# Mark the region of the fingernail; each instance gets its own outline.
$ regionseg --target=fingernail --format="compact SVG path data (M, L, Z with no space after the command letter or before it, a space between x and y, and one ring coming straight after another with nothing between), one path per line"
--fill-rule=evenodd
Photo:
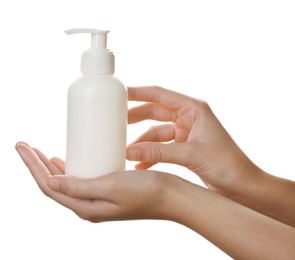
M26 142L20 141L21 142L17 142L15 147L17 147L19 145L24 145L28 147L30 147Z
M48 181L47 186L48 184L48 187L56 191L59 191L60 189L60 182L59 178L53 177L51 177Z
M127 154L127 158L133 160L140 160L140 150L136 149L128 149Z

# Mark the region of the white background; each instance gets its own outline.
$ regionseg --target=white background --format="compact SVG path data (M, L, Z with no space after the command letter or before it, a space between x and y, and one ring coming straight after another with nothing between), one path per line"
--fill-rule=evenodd
M295 113L294 93L295 47L295 6L293 1L218 1L166 1L154 0L142 1L98 0L58 1L10 0L0 2L0 116L1 124L0 147L1 172L0 205L0 259L230 259L226 255L199 235L180 225L165 221L131 221L94 224L81 220L73 213L43 195L15 151L14 146L17 141L23 140L45 152L49 156L65 156L66 91L70 83L79 76L80 54L88 47L89 39L86 35L76 36L66 36L62 30L77 27L91 27L99 29L109 29L109 48L116 54L116 76L129 86L157 84L189 95L207 100L218 117L239 145L253 161L265 170L279 176L294 179ZM155 169L171 172L200 184L197 176L178 166L158 165ZM128 127L128 139L129 143L154 122L148 122ZM131 169L134 164L128 163L127 168Z

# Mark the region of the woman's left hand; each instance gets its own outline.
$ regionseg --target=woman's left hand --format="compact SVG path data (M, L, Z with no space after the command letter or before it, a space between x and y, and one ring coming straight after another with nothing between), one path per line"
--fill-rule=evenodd
M141 219L168 219L172 218L173 212L173 201L169 200L169 195L176 186L179 188L179 183L187 181L173 175L167 173L151 171L127 171L111 173L92 179L82 179L64 175L64 162L58 158L54 158L50 160L38 150L32 148L24 143L17 143L16 149L33 176L39 187L43 192L47 196L75 212L80 218L95 222L114 220Z

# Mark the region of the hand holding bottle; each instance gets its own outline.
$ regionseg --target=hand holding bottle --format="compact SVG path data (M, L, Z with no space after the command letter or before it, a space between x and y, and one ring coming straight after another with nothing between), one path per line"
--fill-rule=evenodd
M75 212L81 218L94 222L117 220L142 219L165 219L175 221L186 226L199 233L232 257L239 259L245 258L274 259L288 258L293 259L295 255L294 245L295 237L295 232L293 228L258 213L215 193L170 174L152 171L130 171L113 173L90 179L85 179L68 176L64 176L64 162L56 158L49 160L39 151L31 148L26 144L17 143L16 148L25 163L44 194Z
M64 175L64 162L57 158L49 159L37 149L33 149L24 143L17 143L16 148L38 185L45 195L51 198L59 203L75 212L80 218L94 222L98 222L114 220L133 219L169 219L173 214L173 209L170 198L170 193L173 193L171 187L178 185L179 188L185 181L173 175L165 173L152 171L131 171L110 173L96 178L84 179Z

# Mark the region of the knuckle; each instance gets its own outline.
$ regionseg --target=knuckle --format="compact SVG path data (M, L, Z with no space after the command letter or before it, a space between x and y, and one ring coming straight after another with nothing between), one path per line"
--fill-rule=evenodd
M72 182L70 183L64 183L64 189L67 194L71 197L80 197L80 190L79 186L76 182Z
M150 154L149 155L151 159L151 161L156 162L161 162L163 157L162 151L161 150L159 146L157 145L159 144L154 144L150 150Z
M151 87L153 92L153 96L152 100L157 101L159 101L161 99L162 91L163 93L163 88L159 86L155 85Z
M209 105L207 101L203 100L200 100L200 104L201 108L205 109L209 109Z
M148 133L151 137L152 135L153 141L158 141L160 140L159 127L160 126L153 126L149 128Z
M153 85L152 88L156 91L164 89L163 88L157 85Z
M208 103L204 100L199 100L197 101L198 103L199 111L202 113L207 113L211 111L211 109Z
M68 189L72 192L72 196L77 197L79 198L80 196L80 190L79 185L76 184L78 183L74 183L73 187L71 188L73 189Z

